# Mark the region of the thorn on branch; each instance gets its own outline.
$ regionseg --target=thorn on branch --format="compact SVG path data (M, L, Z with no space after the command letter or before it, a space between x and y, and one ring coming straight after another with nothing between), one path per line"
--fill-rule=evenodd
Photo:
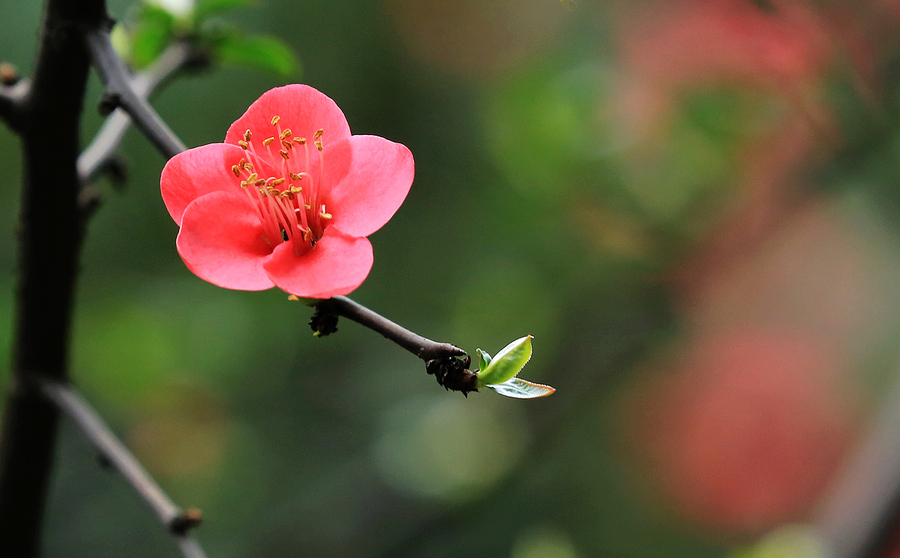
M78 208L81 214L85 219L94 213L99 208L102 203L102 195L95 187L87 186L79 190L77 202Z
M316 308L309 322L310 327L316 337L324 337L336 332L339 316L335 313L325 310L321 306Z
M116 92L111 92L107 91L102 96L98 104L98 112L103 116L108 116L116 109L120 107L122 102L122 98L120 94Z
M428 374L434 375L439 385L443 386L446 390L461 391L465 397L470 392L477 392L477 375L468 369L471 363L471 359L468 355L464 358L459 358L451 356L433 359L426 362L426 370Z
M0 84L7 86L12 86L17 84L22 79L15 66L7 62L2 62L0 65Z
M196 508L189 508L191 509L184 510L171 521L169 525L169 528L172 533L178 535L184 535L189 530L200 525L202 522L202 511Z

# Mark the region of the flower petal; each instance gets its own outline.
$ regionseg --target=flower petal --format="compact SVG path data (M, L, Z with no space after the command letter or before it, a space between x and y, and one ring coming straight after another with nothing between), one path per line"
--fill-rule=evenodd
M226 143L234 144L243 139L244 132L249 129L252 134L252 141L256 142L277 135L278 129L271 124L274 116L280 116L278 124L281 130L290 129L294 137L304 137L312 144L317 130L321 129L325 131L321 139L325 146L333 142L350 136L350 128L343 113L334 101L314 88L300 84L293 84L269 90L250 106L244 114L230 126L225 139Z
M230 169L243 157L243 150L236 146L224 144L210 144L187 150L176 155L168 161L162 172L160 185L164 203L175 222L180 226L185 208L195 199L211 192L232 190L239 186L239 180Z
M409 192L414 176L414 163L412 154L406 147L377 136L357 135L330 147L325 152L327 164L326 179L340 179L324 192L326 210L334 216L331 225L352 236L367 236L382 227L397 211ZM347 171L341 176L328 176L334 168Z
M223 288L254 291L267 289L275 286L263 269L263 263L272 253L272 248L265 240L258 216L251 202L240 192L214 192L198 198L189 204L183 213L182 226L176 242L178 251L188 268L200 278Z
M280 288L287 292L301 297L325 299L335 296L347 294L356 289L366 278L373 264L373 252L371 244L366 238L352 237L341 232L332 227L328 227L313 249L299 257L293 254L290 243L283 243L276 248L271 257L264 264L264 268L273 282Z

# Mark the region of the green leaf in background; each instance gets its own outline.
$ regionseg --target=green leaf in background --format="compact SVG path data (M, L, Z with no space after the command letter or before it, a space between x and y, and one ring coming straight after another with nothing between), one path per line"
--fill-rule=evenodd
M137 68L142 68L151 64L168 45L174 36L175 18L171 13L160 7L152 4L143 4L141 11L141 15L136 25L132 36L130 58L132 65Z
M514 377L502 383L485 386L506 397L522 399L530 399L544 397L550 395L555 392L555 388L545 385L531 382Z
M532 352L532 336L528 335L510 343L505 347L489 362L485 368L478 370L478 387L502 383L516 376L530 359ZM479 358L483 359L486 354L479 350Z
M290 48L281 41L273 37L263 36L244 36L230 33L218 37L215 43L215 52L223 63L270 72L282 77L288 77L296 74L299 69L299 62Z
M212 16L237 8L255 4L254 0L198 0L194 9L194 18L197 23L200 23Z

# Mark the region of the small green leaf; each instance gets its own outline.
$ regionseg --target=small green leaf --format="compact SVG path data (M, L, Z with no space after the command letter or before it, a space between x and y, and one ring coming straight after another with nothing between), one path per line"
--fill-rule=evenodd
M121 24L115 24L110 33L110 40L116 53L124 59L129 60L131 59L132 47L132 40L130 35L128 29Z
M478 372L478 387L503 383L517 375L530 359L532 352L532 336L528 335L512 342L500 351L490 362L487 366Z
M290 48L276 38L265 36L255 36L247 37L229 34L221 37L217 42L216 53L223 62L242 67L247 67L270 72L283 77L288 77L297 73L299 66L299 62Z
M168 45L174 35L175 22L173 15L161 8L150 4L142 5L141 15L133 33L131 43L131 63L139 69L150 65Z
M543 397L550 395L555 392L555 388L545 385L531 382L514 377L502 383L485 386L501 395L508 397L522 399L531 399Z
M492 359L491 355L485 351L477 347L476 351L479 357L479 370L485 370L490 363Z
M210 17L239 7L248 6L254 4L254 0L198 0L194 9L194 15L195 19L198 23L203 21Z

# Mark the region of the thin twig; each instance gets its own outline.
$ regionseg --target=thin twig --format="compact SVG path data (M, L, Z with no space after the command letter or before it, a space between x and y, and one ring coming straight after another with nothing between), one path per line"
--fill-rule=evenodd
M175 535L176 541L183 555L187 558L206 558L206 555L197 541L192 537L185 535Z
M169 158L187 149L186 147L144 98L136 93L130 80L128 71L124 63L115 51L111 42L108 29L93 29L86 34L86 40L94 65L105 84L106 89L104 105L111 111L116 107L120 107L131 116L137 126L163 155Z
M425 361L458 356L466 356L466 352L452 344L435 342L406 329L382 316L346 297L339 296L320 301L315 304L316 308L322 311L345 317L379 333Z
M122 475L140 497L156 515L161 523L175 538L184 555L190 558L204 556L203 552L198 543L186 535L186 531L199 524L200 518L199 512L195 510L181 510L157 484L146 470L109 428L99 415L79 393L70 384L44 378L39 378L39 386L42 394L73 420L106 461Z
M79 157L77 165L80 178L85 182L92 180L111 158L132 122L131 116L124 110L118 107L107 119L90 144ZM178 42L169 46L152 65L129 80L131 88L136 96L142 99L148 99L158 87L175 74L187 66L193 65L198 58L192 46L185 42Z

